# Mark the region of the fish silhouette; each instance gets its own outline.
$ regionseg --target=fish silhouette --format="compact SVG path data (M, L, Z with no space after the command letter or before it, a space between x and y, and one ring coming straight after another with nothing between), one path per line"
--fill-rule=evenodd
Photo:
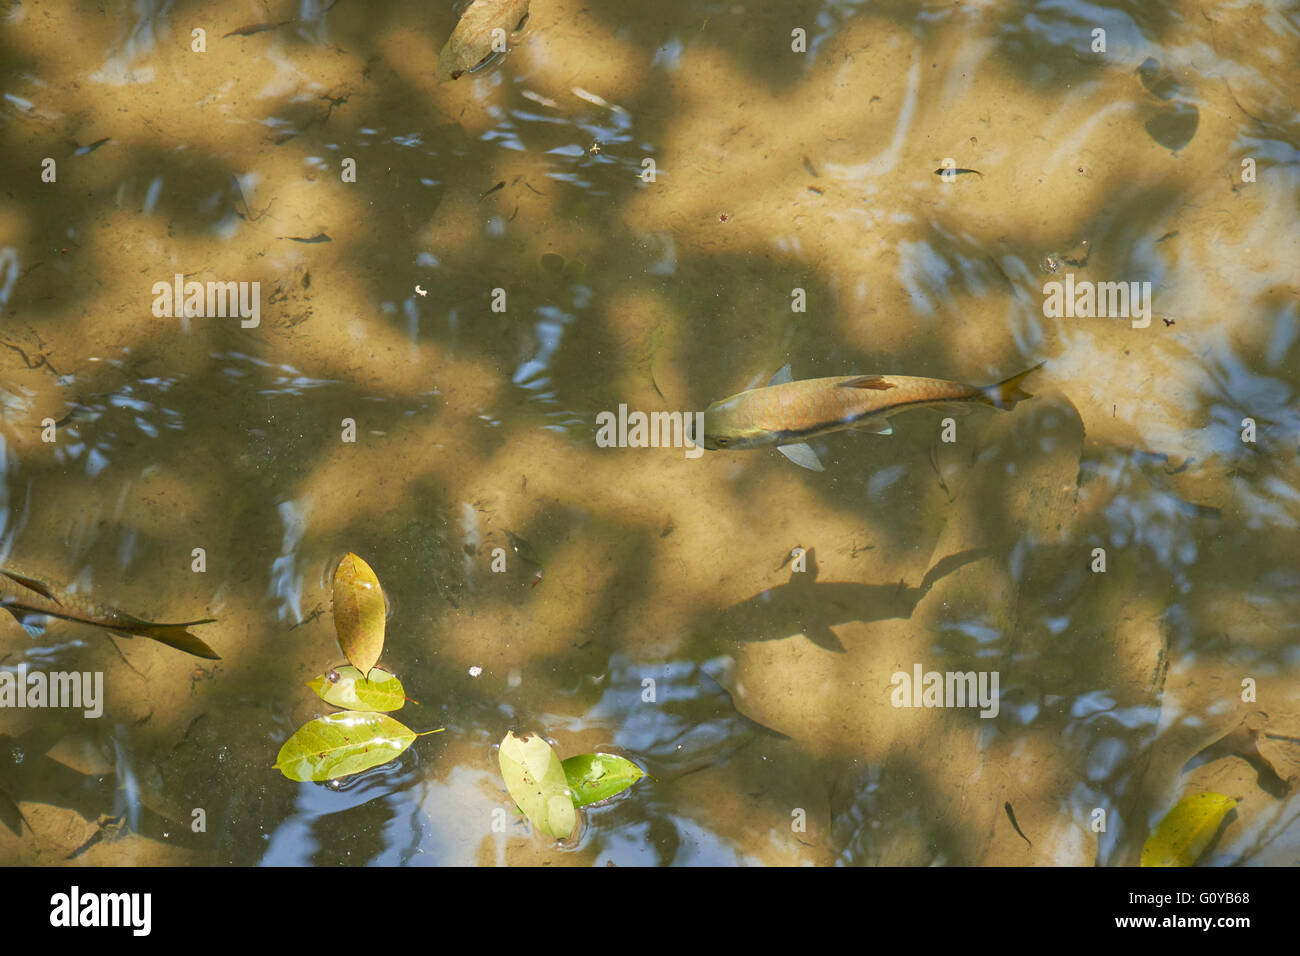
M216 660L221 658L205 642L188 632L189 627L212 622L216 619L203 619L180 623L160 623L147 621L110 607L95 605L78 596L11 569L0 568L0 606L11 613L24 628L30 630L29 617L51 617L98 626L124 637L145 637L199 657Z

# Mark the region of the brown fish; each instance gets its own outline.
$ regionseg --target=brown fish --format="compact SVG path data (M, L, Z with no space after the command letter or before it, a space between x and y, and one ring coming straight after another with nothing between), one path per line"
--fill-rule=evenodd
M1021 382L1043 363L993 385L980 387L939 379L890 375L859 375L792 381L788 364L780 370L767 386L748 390L711 404L703 414L703 446L711 450L736 450L771 445L796 464L818 471L824 470L806 439L840 430L857 429L887 436L893 432L887 418L907 408L965 403L981 404L1011 410L1019 401L1032 397L1020 388Z
M187 631L188 627L212 622L216 619L205 619L173 624L149 622L112 608L92 604L77 596L10 569L0 568L0 606L9 611L20 624L27 628L26 618L46 616L98 626L124 637L142 636L196 656L216 660L221 659L207 644Z

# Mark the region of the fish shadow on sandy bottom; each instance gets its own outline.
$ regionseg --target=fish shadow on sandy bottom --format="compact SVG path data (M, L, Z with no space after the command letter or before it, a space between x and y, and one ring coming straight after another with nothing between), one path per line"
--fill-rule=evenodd
M847 651L832 629L836 625L910 617L919 602L936 582L967 564L988 556L991 550L985 548L968 549L943 558L929 569L918 587L909 587L904 580L891 584L874 585L851 582L818 582L815 548L806 552L807 570L791 572L790 582L764 591L721 611L708 614L692 631L693 638L717 644L733 641L765 641L786 639L802 634L819 647L839 654Z

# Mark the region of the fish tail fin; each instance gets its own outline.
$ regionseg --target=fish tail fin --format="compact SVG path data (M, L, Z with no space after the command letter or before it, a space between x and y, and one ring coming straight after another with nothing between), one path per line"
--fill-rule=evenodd
M995 384L980 389L985 401L989 404L999 409L1010 410L1020 401L1032 398L1032 394L1024 391L1020 386L1027 377L1041 368L1045 363L1040 363L1020 373Z
M216 619L205 619L175 624L160 624L141 621L128 627L111 629L116 632L128 636L139 636L152 639L178 650L206 659L221 660L220 656L205 642L188 632L187 628L200 624L211 623Z

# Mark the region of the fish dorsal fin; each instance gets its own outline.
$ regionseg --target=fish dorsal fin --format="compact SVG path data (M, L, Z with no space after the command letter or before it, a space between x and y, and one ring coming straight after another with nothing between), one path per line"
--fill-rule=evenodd
M824 471L824 467L811 447L804 443L777 446L777 450L791 461L800 466L818 472Z
M38 580L14 572L0 567L0 573L21 585L60 605L61 603L50 590L48 586Z
M783 384L793 382L790 363L788 363L776 372L768 383L768 386Z
M896 385L886 380L883 376L875 375L869 375L859 377L842 382L841 387L881 390L894 389Z

